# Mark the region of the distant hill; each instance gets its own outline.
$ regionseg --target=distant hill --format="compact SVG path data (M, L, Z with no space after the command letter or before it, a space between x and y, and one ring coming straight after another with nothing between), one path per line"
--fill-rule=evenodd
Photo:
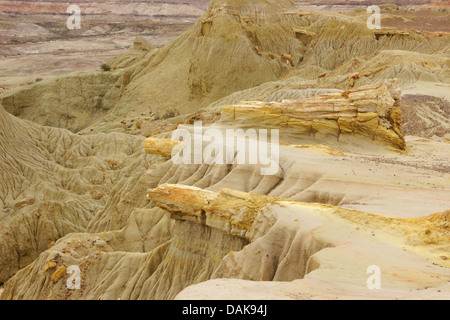
M90 1L82 0L75 3L80 6L85 14L103 14L101 13L115 14L154 15L176 15L199 16L206 10L209 2L208 0L197 0L193 1L175 0L162 1L154 0L110 0ZM73 2L53 0L40 1L32 0L21 0L17 1L0 1L0 12L26 14L52 14L65 13L68 6L73 4Z

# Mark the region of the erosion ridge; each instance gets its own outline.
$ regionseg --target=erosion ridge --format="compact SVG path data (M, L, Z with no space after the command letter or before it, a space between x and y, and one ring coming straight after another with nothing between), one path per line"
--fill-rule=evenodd
M145 158L140 150L144 139L120 134L98 135L82 137L73 134L66 130L44 127L18 119L10 115L0 105L0 219L2 227L0 231L0 283L4 282L21 269L37 258L41 252L46 250L51 243L70 233L84 231L95 214L106 202L112 190L119 186L123 176L137 175L142 172Z

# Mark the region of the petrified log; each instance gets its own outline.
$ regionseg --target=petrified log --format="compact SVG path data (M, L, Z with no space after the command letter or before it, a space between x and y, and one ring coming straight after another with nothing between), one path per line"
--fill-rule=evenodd
M404 150L406 145L401 126L401 111L397 108L400 98L400 92L397 88L395 80L387 80L380 83L351 89L342 93L332 93L320 95L309 99L291 100L285 100L281 102L269 102L253 101L243 102L239 105L225 106L222 110L221 123L235 127L248 128L281 128L314 137L325 136L331 136L339 140L342 135L355 135L365 137L396 149Z
M165 157L169 157L172 155L172 151L176 146L181 144L181 142L174 141L169 139L148 138L145 142L145 151L149 154L156 154L161 155Z
M173 219L189 221L206 225L230 234L238 236L245 237L250 230L260 210L269 203L275 201L274 197L251 194L228 189L222 189L217 193L193 187L178 185L162 185L155 189L148 190L148 199L153 201L161 208L170 212Z

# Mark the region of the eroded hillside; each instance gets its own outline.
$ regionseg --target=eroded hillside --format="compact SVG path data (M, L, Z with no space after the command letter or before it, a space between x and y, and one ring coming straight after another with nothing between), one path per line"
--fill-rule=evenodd
M93 125L90 118L88 122L80 114L79 91L83 89L72 85L73 95L66 91L42 96L41 92L51 91L59 79L44 81L5 96L1 102L7 110L18 116L46 125L66 127L60 120L70 110L71 122L77 122L77 126L69 125L70 130L87 132L132 129L132 122L140 121L146 124L151 121L150 130L154 128L160 118L169 119L194 112L232 94L264 84L265 97L281 89L316 87L328 88L337 86L343 89L397 77L403 85L424 81L435 83L448 83L448 34L427 34L413 30L399 32L395 30L379 32L367 29L366 24L367 16L366 12L344 14L299 10L291 1L277 2L227 2L213 1L208 10L194 25L191 29L163 48L139 54L134 51L124 54L120 64L116 59L109 63L119 79L110 76L107 81L104 74L74 74L70 76L76 82L79 77L101 78L102 88L89 88L89 94L96 103L85 106L85 111L99 113L98 122ZM262 96L245 92L245 99L257 99ZM51 114L43 114L41 109L52 110ZM58 104L64 98L64 111Z

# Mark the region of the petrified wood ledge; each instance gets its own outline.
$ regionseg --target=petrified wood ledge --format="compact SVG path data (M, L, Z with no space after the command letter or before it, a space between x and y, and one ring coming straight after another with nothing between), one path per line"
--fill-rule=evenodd
M182 144L182 142L179 142L168 139L148 138L145 142L144 148L145 148L146 153L150 154L154 154L161 155L165 157L171 157L173 148L174 148L178 145Z
M309 99L287 100L280 102L270 102L252 101L244 102L239 105L223 106L220 124L235 128L245 128L278 129L310 137L339 140L346 136L355 136L367 138L398 150L405 150L406 144L402 131L401 111L397 107L399 103L401 94L397 88L395 80L387 80L380 83L356 88L340 93L331 93L317 96ZM150 154L158 154L170 158L173 149L182 143L168 139L148 138L145 143L145 151Z
M406 145L402 130L401 112L397 107L399 103L401 93L397 88L395 80L387 80L377 84L351 89L342 93L333 93L321 95L309 99L293 100L285 100L281 102L268 102L254 101L244 102L239 105L227 106L223 107L220 123L235 127L248 128L252 127L263 128L277 128L284 129L313 137L333 137L338 140L343 135L359 135L392 147L397 149L404 150Z
M226 189L222 189L217 193L193 187L181 185L162 185L155 189L149 190L147 195L148 199L154 201L157 206L171 213L172 219L189 221L202 224L222 231L229 234L245 238L250 230L257 216L262 208L268 204L277 200L274 197L252 194Z

